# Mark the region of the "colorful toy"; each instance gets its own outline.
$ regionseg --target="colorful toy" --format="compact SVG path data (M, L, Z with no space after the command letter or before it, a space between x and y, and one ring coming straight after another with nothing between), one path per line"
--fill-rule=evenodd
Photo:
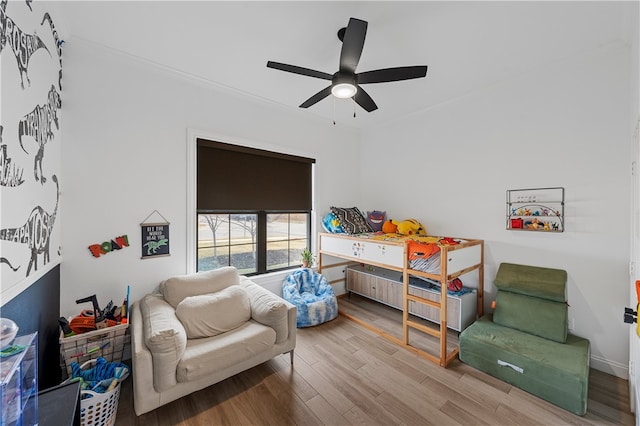
M367 222L373 231L376 232L382 231L382 228L386 218L386 212L382 211L368 211L366 218Z
M463 283L462 282L459 278L455 278L455 279L449 282L448 285L448 290L452 292L457 292L461 291L463 287Z
M396 226L390 218L389 220L385 221L383 225L382 226L382 232L387 233L396 233L397 231L397 224Z
M407 219L400 222L391 221L397 226L397 233L404 235L426 235L426 231L424 227L421 223L414 219Z
M333 233L345 233L341 226L338 217L332 212L330 212L324 216L322 221L322 225L326 232Z

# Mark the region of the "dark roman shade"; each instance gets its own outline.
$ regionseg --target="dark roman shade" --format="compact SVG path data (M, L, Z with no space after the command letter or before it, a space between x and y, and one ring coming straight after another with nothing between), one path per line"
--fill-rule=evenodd
M218 211L310 211L312 207L312 165L315 159L296 156L201 139L197 139L197 212Z

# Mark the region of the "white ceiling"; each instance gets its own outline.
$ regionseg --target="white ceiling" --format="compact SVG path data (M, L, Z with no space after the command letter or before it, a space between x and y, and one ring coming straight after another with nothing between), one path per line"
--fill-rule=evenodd
M304 112L360 128L394 119L447 101L507 79L525 76L535 77L537 71L614 42L629 42L631 2L535 2L383 1L327 2L287 1L283 2L157 1L128 2L67 1L56 5L69 34L62 34L71 42L76 38L102 45L205 79L217 85L293 109L309 97L328 85L328 81L267 69L266 62L272 60L332 73L337 70L341 43L335 34L352 16L369 22L365 45L357 71L408 65L429 65L427 77L408 81L366 85L365 88L380 108L370 114L356 106L357 118L353 118L353 101L328 97Z

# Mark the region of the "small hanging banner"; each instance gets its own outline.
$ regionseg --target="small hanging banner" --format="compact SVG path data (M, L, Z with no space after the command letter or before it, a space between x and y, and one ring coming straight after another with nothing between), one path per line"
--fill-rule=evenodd
M141 224L141 239L142 247L141 258L145 259L153 257L170 256L169 245L170 238L169 233L169 227L170 223L155 209ZM166 222L150 223L146 222L155 212Z

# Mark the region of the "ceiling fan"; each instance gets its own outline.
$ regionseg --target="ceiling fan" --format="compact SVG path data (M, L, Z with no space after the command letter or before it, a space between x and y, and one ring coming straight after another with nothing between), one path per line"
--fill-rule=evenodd
M368 93L359 86L365 84L391 82L426 77L427 66L411 66L388 68L356 73L356 68L360 59L364 45L368 22L354 18L350 18L348 26L338 31L338 37L343 43L340 56L339 69L336 73L332 74L292 65L271 61L267 61L267 67L302 75L331 81L331 85L316 93L300 105L301 108L308 108L331 94L339 98L353 98L355 102L368 112L375 111L378 107Z

